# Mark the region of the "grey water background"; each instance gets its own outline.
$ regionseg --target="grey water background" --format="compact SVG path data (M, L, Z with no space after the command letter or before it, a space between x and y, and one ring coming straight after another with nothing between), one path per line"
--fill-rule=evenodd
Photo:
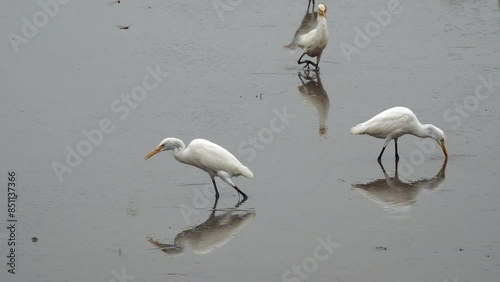
M226 1L128 1L108 6L106 1L72 1L65 5L15 54L7 37L10 32L21 34L22 16L30 19L41 7L34 1L6 1L1 4L0 76L2 84L0 161L1 234L6 235L7 172L14 169L18 178L16 275L7 274L5 238L0 240L2 281L120 281L115 274L124 271L136 281L283 281L484 281L497 281L500 274L500 191L498 186L499 86L474 106L474 91L481 83L478 77L500 81L500 13L498 1L442 0L401 1L402 11L348 62L340 47L342 42L354 45L355 27L363 28L374 18L369 12L387 9L388 0L325 1L330 39L321 61L321 85L304 89L296 63L301 51L290 52L281 46L290 42L306 10L308 1L241 1L232 6ZM396 104L410 107L423 123L433 123L445 131L450 157L442 176L443 155L438 149L406 175L400 166L400 181L394 180L393 144L387 148L383 161L388 180L375 160L384 141L350 134L349 128ZM162 153L145 162L143 157L164 138L171 136L183 139L206 138L227 148L255 173L256 179L236 178L235 183L251 197L235 209L238 198L233 189L218 180L221 196L214 219L211 209L212 198L198 196L211 179L202 171L176 162L169 153ZM74 149L85 137L81 131L98 128L102 119L109 118L115 127L60 183L52 168L53 162L66 163L67 145ZM125 116L110 107L123 94L129 94L156 65L169 75ZM312 258L319 239L329 238L339 246L303 280L293 273L293 268ZM253 157L250 140L271 127L270 122L284 109L294 117L268 143L261 142ZM407 161L419 148L414 137L402 137L399 143L400 156ZM186 248L170 247L180 233ZM193 207L194 213L186 220L181 208ZM215 3L225 3L230 8L218 14ZM214 240L207 249L195 244ZM321 118L328 129L320 136ZM126 31L116 26L134 24ZM465 111L464 103L474 108Z

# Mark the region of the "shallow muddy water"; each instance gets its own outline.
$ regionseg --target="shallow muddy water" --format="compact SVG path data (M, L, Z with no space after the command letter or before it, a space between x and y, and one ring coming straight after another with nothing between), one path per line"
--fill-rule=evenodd
M7 187L8 171L16 172L16 275L8 273L8 257L7 188L0 193L2 281L464 281L497 281L500 274L500 191L498 187L499 137L500 51L500 13L498 1L402 0L382 27L373 15L389 9L387 0L325 2L330 39L321 59L320 74L303 72L296 62L301 53L282 48L291 40L306 11L308 1L126 1L108 6L106 1L73 1L65 4L15 53L9 40L10 32L22 35L23 16L30 20L41 8L37 2L3 2L0 51L2 85L0 157L1 187ZM255 179L232 179L250 198L240 205L235 191L217 178L221 195L214 213L211 178L201 170L177 163L170 153L162 153L145 162L144 157L165 137L178 137L186 142L203 137L228 149L255 173ZM446 164L438 146L406 135L399 140L400 161L396 177L392 143L387 147L381 168L376 160L384 140L349 134L349 128L397 104L411 108L423 123L432 123L444 130L450 158ZM366 26L379 26L356 48L357 29L366 34ZM130 101L131 93L146 80L148 90ZM345 56L347 43L358 51ZM54 165L67 170L54 173Z

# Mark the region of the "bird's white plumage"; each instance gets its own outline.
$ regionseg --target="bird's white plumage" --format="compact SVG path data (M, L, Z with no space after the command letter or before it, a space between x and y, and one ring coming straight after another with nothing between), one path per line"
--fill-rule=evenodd
M415 114L409 108L397 106L386 110L378 114L372 118L351 128L351 134L366 134L378 138L385 138L386 141L382 150L378 158L379 162L387 144L392 140L395 140L396 148L396 159L399 158L397 150L397 142L398 138L406 134L410 134L422 138L432 138L440 145L446 158L448 157L444 142L445 136L442 130L431 124L421 124Z
M406 134L412 134L421 125L415 114L409 109L405 107L393 107L378 114L367 121L359 124L351 128L351 134L367 134L377 138L383 138L381 139L389 138L394 139Z
M179 161L199 168L214 176L218 176L218 172L222 171L227 173L231 177L242 175L250 179L254 178L253 173L237 159L237 158L224 148L214 143L204 139L196 139L191 142L182 155Z
M241 164L239 160L224 148L214 143L204 139L196 139L191 142L187 148L182 140L175 138L165 138L158 146L145 157L146 161L154 155L162 151L172 150L175 159L180 162L191 165L203 170L209 174L212 180L216 194L217 199L219 195L215 182L214 177L218 177L235 189L246 199L247 197L229 178L242 175L250 179L254 179L254 175L249 168Z
M319 4L318 7L317 21L316 28L309 30L311 19L314 19L314 16L310 16L308 12L302 22L294 37L294 39L291 44L284 46L293 50L297 47L303 48L303 55L299 59L299 64L307 62L308 65L311 61L300 61L302 57L306 54L311 57L316 57L317 61L315 65L318 68L322 53L326 46L328 42L329 35L326 20L326 8L323 4Z

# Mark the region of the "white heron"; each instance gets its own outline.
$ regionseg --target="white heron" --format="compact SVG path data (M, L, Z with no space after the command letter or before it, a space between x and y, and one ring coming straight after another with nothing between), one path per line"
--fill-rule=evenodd
M378 158L379 163L386 147L391 140L394 140L395 146L395 155L396 161L399 160L397 145L398 138L406 134L411 134L421 138L433 138L441 147L447 160L448 156L445 145L445 136L442 130L431 124L421 124L415 114L409 109L405 107L393 107L382 112L365 122L357 125L351 128L351 134L367 134L374 137L386 140Z
M311 64L312 65L319 69L319 64L323 50L324 50L327 44L329 36L326 21L326 8L324 4L318 4L318 11L317 24L316 28L304 34L297 36L299 31L304 27L301 26L306 26L303 22L296 34L296 38L290 45L284 46L291 49L295 49L297 46L303 49L303 53L299 59L297 63L300 65L305 63L307 67ZM301 60L306 53L310 57L317 57L317 62L315 63L309 60L301 61Z
M165 138L161 143L144 158L147 160L159 152L172 150L174 158L179 162L194 166L205 171L210 175L215 191L216 200L220 197L214 177L218 177L235 189L242 196L244 201L249 197L239 189L229 178L242 175L252 180L255 176L249 168L241 164L239 160L224 148L210 141L202 139L196 139L192 141L187 148L182 140L175 138Z

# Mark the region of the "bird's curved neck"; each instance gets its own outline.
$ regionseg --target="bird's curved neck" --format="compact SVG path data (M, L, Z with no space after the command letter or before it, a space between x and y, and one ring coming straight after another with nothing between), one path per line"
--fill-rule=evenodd
M414 135L419 136L417 137L425 138L430 137L432 136L428 133L430 132L429 129L432 125L428 124L420 124L420 125Z
M318 24L317 28L320 29L326 29L326 17L322 16L318 16L317 20Z
M184 154L186 147L183 141L179 139L178 139L174 141L174 148L172 151L175 159L181 162L184 162L185 156Z

